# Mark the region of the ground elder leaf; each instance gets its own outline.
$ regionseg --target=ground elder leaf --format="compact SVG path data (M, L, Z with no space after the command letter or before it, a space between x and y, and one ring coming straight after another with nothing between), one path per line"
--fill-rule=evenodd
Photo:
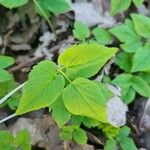
M11 74L8 72L2 69L0 69L0 82L4 82L8 81L13 80L13 78L12 74Z
M62 128L60 134L61 139L70 141L71 139L72 141L72 136L75 129L75 127L73 126L65 126L63 127Z
M7 93L8 95L8 92L12 90L13 86L13 82L14 81L10 80L5 82L0 82L0 98L4 97Z
M133 21L136 32L140 35L145 38L150 38L150 18L143 15L137 14L132 14L131 16Z
M124 52L120 52L116 57L115 63L122 69L126 72L130 72L132 65L132 55L128 53Z
M130 53L136 52L142 45L140 41L141 37L137 34L134 28L133 22L131 20L127 19L126 19L124 24L113 27L115 28L110 29L110 32L118 39L125 44L121 44L122 49L127 52Z
M45 0L44 1L42 0L36 0L34 5L36 12L40 15L45 18L48 16L50 16L50 13L47 7L47 4Z
M53 108L52 115L54 119L57 123L59 127L61 127L66 124L69 120L71 116L71 115L65 107L64 105L62 96L60 96L55 102L53 106Z
M100 122L94 119L88 118L89 117L84 117L83 121L81 122L85 125L83 126L90 128L98 126L100 123Z
M130 147L130 150L137 150L137 149L132 138L128 137L126 137L123 139L124 140L120 142L120 143L122 150L129 150Z
M131 1L132 0L111 0L111 13L112 15L116 15L116 14L121 12L127 10L130 5Z
M29 76L29 79L24 88L23 94L20 101L20 104L17 110L16 114L19 115L24 113L42 108L48 106L56 100L59 96L63 89L65 82L65 81L62 75L57 75L56 70L57 69L55 64L53 62L49 61L43 61L36 66L34 67Z
M0 131L0 143L3 143L12 144L13 140L13 136L11 135L12 134L7 131Z
M143 47L144 48L138 50L135 54L133 58L133 63L132 70L130 71L134 72L141 71L146 71L150 70L150 46L147 46Z
M6 68L10 66L14 63L14 59L12 57L4 56L0 56L0 69L2 69Z
M138 7L143 3L143 0L133 0L134 4Z
M63 98L65 107L69 110L68 111L75 115L79 115L89 117L97 120L103 122L107 122L106 109L106 104L107 100L104 97L103 93L102 93L100 88L96 83L84 78L77 78L69 85L64 89L63 94Z
M123 141L124 138L129 136L129 135L131 131L129 127L127 126L123 126L125 127L120 128L119 133L117 136L117 140L119 141Z
M85 131L79 128L75 130L73 134L73 138L78 144L82 144L82 145L87 143L87 136Z
M108 123L104 124L106 123L102 123L97 127L102 130L103 134L108 138L111 139L117 136L119 133L120 128L119 127L115 127Z
M55 13L53 14L58 14L63 13L69 10L70 10L70 6L68 1L66 0L45 0L45 2L49 11Z
M74 25L74 28L73 33L74 37L78 39L79 40L83 41L87 38L89 37L90 33L90 31L87 25L79 21L76 21Z
M105 29L98 27L94 29L93 32L94 35L98 43L106 45L111 43L113 38L111 34Z
M108 139L106 142L106 144L104 148L104 150L116 150L116 146L117 144L115 140L113 139Z
M150 96L150 87L148 83L140 77L138 76L134 76L133 78L132 87L135 91L141 95L141 96L148 97Z
M139 75L140 77L148 83L150 84L150 72L141 72Z
M14 8L21 6L27 3L29 1L27 0L0 0L0 4L6 7L11 9Z
M24 130L19 131L14 139L14 143L20 148L23 150L31 150L31 140L29 132L27 129L22 129Z
M142 42L140 40L134 39L131 41L129 41L125 43L120 45L123 50L128 53L134 53L139 49L142 47Z
M132 74L128 74L124 73L119 75L111 82L115 85L121 87L127 87L131 86L133 78L133 75Z
M72 115L71 118L70 123L71 121L71 124L76 126L80 126L84 118L83 116L76 115Z
M131 87L125 87L127 88L122 88L121 92L122 94L122 99L125 104L129 104L130 103L135 99L136 94L135 90Z
M114 55L117 50L116 48L109 48L102 45L97 44L93 43L95 44L85 44L75 45L67 49L66 50L66 51L59 56L58 63L62 66L66 68L66 74L72 79L74 79L78 77L84 77L88 78L96 74L107 61Z

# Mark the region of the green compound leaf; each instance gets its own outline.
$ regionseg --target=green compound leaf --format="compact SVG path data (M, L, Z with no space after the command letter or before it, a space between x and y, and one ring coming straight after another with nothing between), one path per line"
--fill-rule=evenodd
M114 85L121 87L127 87L131 86L133 78L133 75L129 74L124 74L126 73L122 74L121 74L116 77L112 82Z
M117 137L116 138L118 142L119 142L122 149L123 150L128 150L129 146L131 150L137 150L136 146L135 145L133 140L129 137L128 137L130 132L130 128L126 126L125 126L121 128L119 133Z
M6 131L0 131L0 150L14 150L18 149L25 150L31 150L31 142L30 138L29 133L26 129L19 131L16 136L17 137L13 137L13 136L10 132Z
M70 6L68 1L67 3L67 0L44 0L46 4L49 11L55 14L58 14L63 13L69 10L70 10Z
M130 53L134 53L135 52L142 47L142 44L140 40L134 39L131 41L129 41L125 43L120 45L122 49L126 52Z
M136 14L132 14L131 16L133 21L136 32L140 35L145 38L149 38L150 40L150 18L147 17L142 15Z
M134 76L133 79L132 88L138 93L142 96L147 97L149 97L150 95L150 87L148 83L140 77L138 76Z
M13 80L13 77L8 71L2 70L10 66L14 63L14 59L10 57L6 56L0 56L0 82L6 82L12 80Z
M85 125L83 126L90 128L98 126L100 123L100 122L94 119L86 117L74 115L72 115L71 120L71 124L74 125L78 126L78 128L81 124L82 123Z
M1 82L0 83L0 99L4 97L5 96L15 88L17 88L15 87L19 85L17 84L16 84L14 80L7 80L9 81ZM8 105L10 109L15 110L17 109L15 108L17 108L20 101L19 102L21 95L21 93L20 92L16 92L16 93L9 98L8 98L7 102L4 103L0 105L0 107L2 107L6 105Z
M69 10L70 8L70 7L69 3L65 0L36 0L36 1L44 12L44 14L45 12L48 16L50 12L51 13L58 14L63 13ZM39 14L43 16L43 14L37 5L35 5L36 9Z
M111 0L111 13L112 15L116 15L116 14L124 11L128 9L130 5L131 1L132 0Z
M82 145L87 143L87 136L85 131L79 128L75 130L73 134L73 138L78 144L82 144Z
M140 41L141 38L140 37L136 32L134 28L133 23L132 24L131 20L127 19L125 20L125 24L121 25L119 25L111 29L110 32L122 42L123 42L125 43L121 45L122 49L127 52L132 53L137 51L142 45Z
M71 118L70 123L71 121L71 125L74 125L79 127L81 124L84 118L83 116L76 115L72 115Z
M99 125L99 129L101 129L106 137L110 139L111 139L117 136L119 133L120 128L119 127L115 127L110 124L106 123L108 124L102 123Z
M125 126L121 128L120 127L119 135L118 133L117 140L119 141L123 141L123 140L126 136L127 138L130 133L130 128L126 126Z
M13 141L13 136L7 131L0 131L0 150L16 150L16 148L12 145Z
M89 37L90 33L90 31L87 25L79 21L76 21L74 25L74 28L73 33L74 37L78 39L79 40L83 41L87 38Z
M114 96L114 93L111 92L106 86L106 85L100 82L96 81L95 83L100 87L101 91L102 92L105 99L108 100Z
M106 144L104 148L104 150L116 150L117 142L113 139L108 139L106 142Z
M134 4L138 7L139 6L143 3L143 0L133 0Z
M63 127L62 128L60 134L61 139L70 141L71 139L72 141L72 136L75 129L75 127L73 126L65 126Z
M0 82L4 82L8 81L13 80L13 78L12 74L11 74L8 72L2 69L0 69Z
M149 97L150 95L150 87L148 83L140 77L138 76L134 76L130 74L120 74L122 75L118 75L112 82L114 85L124 88L128 88L132 86L132 87L136 92L145 97ZM125 90L123 95L125 96L126 95L129 99L127 100L132 101L135 95L134 91L130 89L129 88L126 92ZM128 96L125 94L129 94Z
M14 63L14 59L12 57L4 56L0 56L0 69L4 69L10 66Z
M7 131L0 131L0 143L4 143L11 144L13 141L13 136Z
M33 0L35 4L34 5L36 12L47 20L47 18L49 18L50 17L50 13L47 7L47 1L43 0Z
M19 115L24 113L42 108L50 105L51 104L58 98L62 91L65 83L65 81L62 75L57 75L56 70L57 69L55 64L53 62L49 61L43 61L36 66L34 67L29 76L29 80L28 81L25 85L22 97L21 98L20 104L17 110L16 114Z
M100 125L100 122L94 119L88 118L89 117L84 117L84 118L82 122L84 125L85 126L89 128L96 127Z
M148 83L150 84L150 72L141 72L139 75L140 77Z
M87 137L85 131L80 128L77 126L73 126L75 125L71 126L66 126L62 127L60 134L60 137L64 140L69 140L69 141L73 139L75 141L79 144L86 144L87 140Z
M10 109L12 110L16 110L18 108L20 101L21 93L18 92L16 93L7 100L7 103Z
M52 107L53 111L52 110L52 115L54 119L57 123L59 127L61 127L66 124L69 120L71 116L71 115L65 107L64 105L62 96L60 96L54 103Z
M96 40L99 44L103 44L106 45L111 43L113 38L111 34L105 29L97 27L97 29L96 27L93 31L94 37L95 35Z
M14 143L18 146L17 147L22 149L23 150L31 150L31 140L29 132L27 129L26 129L19 131L14 139Z
M122 99L125 104L128 104L132 102L135 98L136 94L135 90L131 87L125 87L127 88L122 88L121 93Z
M133 58L132 54L131 54L124 52L120 52L116 57L115 63L122 69L126 72L130 72L131 71L132 63L132 56Z
M29 1L27 0L0 0L0 4L6 7L11 9L14 8L21 6L27 3Z
M11 80L4 82L0 82L0 98L1 98L8 94L8 92L10 92L13 88L13 83L15 83Z
M143 47L144 48L138 50L135 55L134 54L133 61L132 72L142 71L146 71L150 70L150 46L147 46Z
M69 48L63 53L59 56L58 63L62 66L66 68L66 73L69 78L74 79L78 77L84 77L88 78L96 74L107 61L114 55L117 50L116 48L108 48L98 44L82 44L80 45L75 45Z
M107 122L106 107L107 100L105 99L103 94L101 91L101 89L96 83L84 78L77 78L69 85L64 89L63 94L64 104L68 111L75 115L77 115L86 116L97 120L103 122Z
M113 31L115 35L116 33L116 37L122 42L125 42L130 41L134 39L135 39L139 40L140 38L140 37L136 32L134 28L134 25L132 21L128 19L126 19L124 24L123 25L119 25L110 30L110 32L111 30L113 34ZM119 34L120 31L120 36Z
M132 138L128 137L125 137L121 142L120 144L122 149L123 150L129 150L130 147L130 150L137 150L137 149L134 142Z

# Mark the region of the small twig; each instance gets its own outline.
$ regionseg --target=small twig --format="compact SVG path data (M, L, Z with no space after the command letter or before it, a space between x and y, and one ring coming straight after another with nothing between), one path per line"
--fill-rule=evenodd
M64 150L71 150L71 149L68 143L64 141L63 144L63 146Z
M9 72L13 73L22 69L23 68L30 66L38 62L39 61L44 59L46 57L44 56L40 57L36 57L32 58L28 61L29 62L21 63L17 66L11 67L13 68L8 69Z
M11 115L1 120L0 119L0 124L6 121L15 117L17 115L15 113Z
M1 104L14 94L16 92L24 86L26 82L25 82L13 90L0 100L0 104Z
M4 46L6 47L10 45L10 37L14 31L13 30L9 30L5 36L4 37Z
M104 145L104 142L101 136L101 139L99 136L99 138L94 135L88 131L86 131L88 137L90 141L96 144L103 145Z

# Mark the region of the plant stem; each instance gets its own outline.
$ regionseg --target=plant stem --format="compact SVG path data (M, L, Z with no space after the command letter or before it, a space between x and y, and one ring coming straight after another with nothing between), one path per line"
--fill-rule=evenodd
M64 72L60 69L58 69L58 73L59 72L68 80L71 85L72 83L72 82Z
M15 113L11 115L1 120L0 119L0 124L10 119L15 117L17 115Z
M52 31L55 35L56 37L56 32L50 20L45 12L36 0L33 0L33 1L35 4L39 9L46 20Z
M0 104L1 104L14 94L16 92L24 86L26 82L25 82L13 90L0 100Z

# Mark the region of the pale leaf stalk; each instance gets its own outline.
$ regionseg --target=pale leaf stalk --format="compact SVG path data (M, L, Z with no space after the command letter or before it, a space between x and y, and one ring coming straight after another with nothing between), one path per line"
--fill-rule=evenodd
M5 122L6 121L15 117L17 115L15 113L11 115L1 120L0 119L0 124Z
M4 97L0 100L0 104L2 104L4 102L15 93L24 86L26 82L24 82L24 83L20 85L9 93Z
M58 73L59 72L69 81L70 85L72 82L64 72L60 69L58 69Z

